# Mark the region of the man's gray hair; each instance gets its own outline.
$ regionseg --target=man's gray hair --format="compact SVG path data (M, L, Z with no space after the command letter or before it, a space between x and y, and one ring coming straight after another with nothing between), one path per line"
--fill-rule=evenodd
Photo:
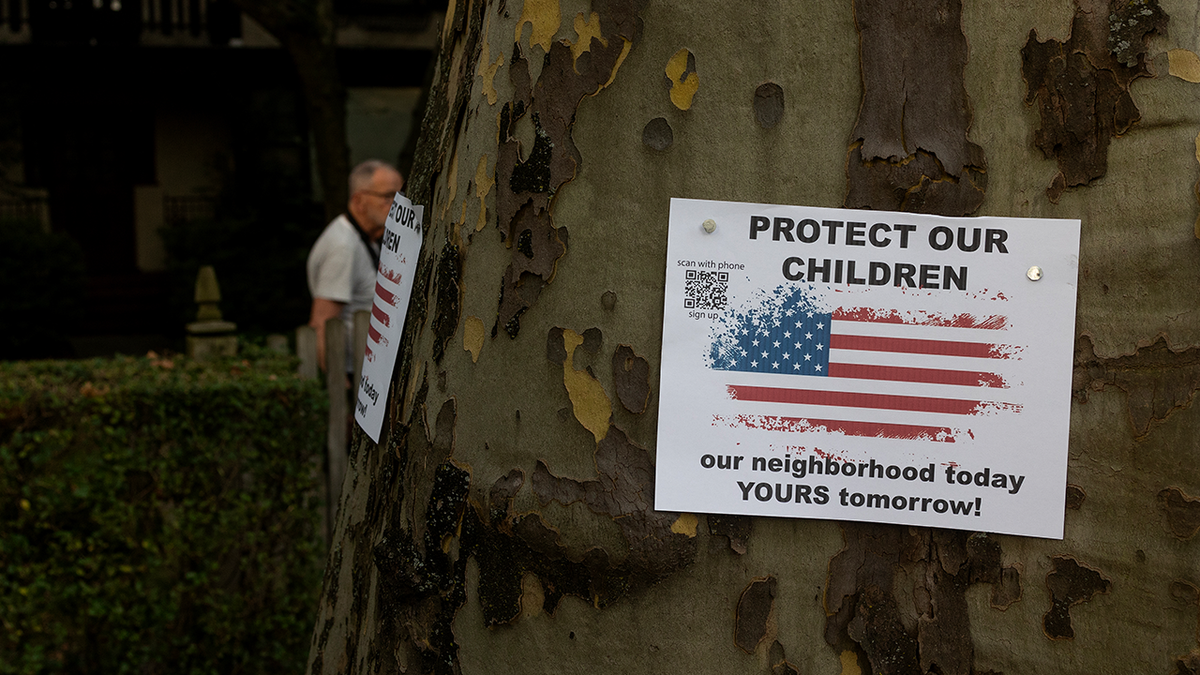
M374 159L369 159L355 166L351 172L349 178L349 186L350 194L352 195L359 191L369 189L371 181L377 171L384 168L396 171L395 167L383 161Z

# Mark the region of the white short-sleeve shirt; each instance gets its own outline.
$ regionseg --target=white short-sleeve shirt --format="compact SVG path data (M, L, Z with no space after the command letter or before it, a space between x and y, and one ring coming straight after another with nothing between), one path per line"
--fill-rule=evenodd
M315 243L307 259L307 276L310 293L314 298L321 298L345 304L341 316L347 326L347 336L353 335L353 316L355 311L372 309L377 269L362 237L347 217L343 214L334 219L325 229ZM348 349L351 341L347 340Z

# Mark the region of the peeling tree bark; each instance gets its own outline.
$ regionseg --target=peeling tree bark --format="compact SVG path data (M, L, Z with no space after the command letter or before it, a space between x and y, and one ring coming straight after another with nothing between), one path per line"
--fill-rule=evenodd
M549 0L455 0L450 6L408 194L426 207L427 231L380 445L356 431L312 642L309 673L451 673L666 672L851 673L1200 672L1199 473L1193 460L1200 432L1200 312L1194 311L1200 256L1192 238L1200 91L1152 78L1157 42L1173 4L1096 0L1021 10L949 0L770 3L750 13L736 3L599 0L580 6ZM672 196L964 214L1082 218L1084 235L1064 541L855 523L664 513L652 509L667 207ZM1047 179L1061 172L1088 186L1047 195ZM1123 134L1120 152L1104 155L1113 133ZM1200 35L1200 26L1172 26L1172 35ZM1072 72L1096 85L1070 89ZM1146 156L1166 167L1147 176Z
M1056 203L1065 189L1085 184L1106 174L1110 138L1124 134L1141 116L1129 90L1134 79L1151 75L1146 63L1147 39L1152 35L1165 34L1168 18L1156 0L1077 0L1070 38L1065 42L1037 39L1036 31L1030 31L1028 42L1022 50L1023 72L1028 88L1026 103L1036 104L1042 126L1037 132L1036 143L1046 156L1057 159L1059 171L1047 189L1050 200Z

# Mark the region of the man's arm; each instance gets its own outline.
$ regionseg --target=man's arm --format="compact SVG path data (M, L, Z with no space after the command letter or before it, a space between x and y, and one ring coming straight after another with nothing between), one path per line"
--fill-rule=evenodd
M325 349L325 324L328 319L339 317L346 303L339 302L323 298L314 298L311 309L309 326L313 328L316 334L317 348L317 358L318 364L322 371L326 370Z

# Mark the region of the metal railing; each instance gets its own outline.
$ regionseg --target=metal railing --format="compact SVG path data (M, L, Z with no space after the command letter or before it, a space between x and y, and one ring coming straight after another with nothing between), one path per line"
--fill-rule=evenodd
M225 45L241 37L241 14L230 0L0 0L0 41L96 44L100 43L147 44L202 44Z
M205 196L163 196L163 224L169 227L192 223L212 221L216 214L216 198Z
M0 221L19 221L38 222L44 230L49 231L50 227L50 221L49 204L46 198L15 199L6 198L0 200Z

